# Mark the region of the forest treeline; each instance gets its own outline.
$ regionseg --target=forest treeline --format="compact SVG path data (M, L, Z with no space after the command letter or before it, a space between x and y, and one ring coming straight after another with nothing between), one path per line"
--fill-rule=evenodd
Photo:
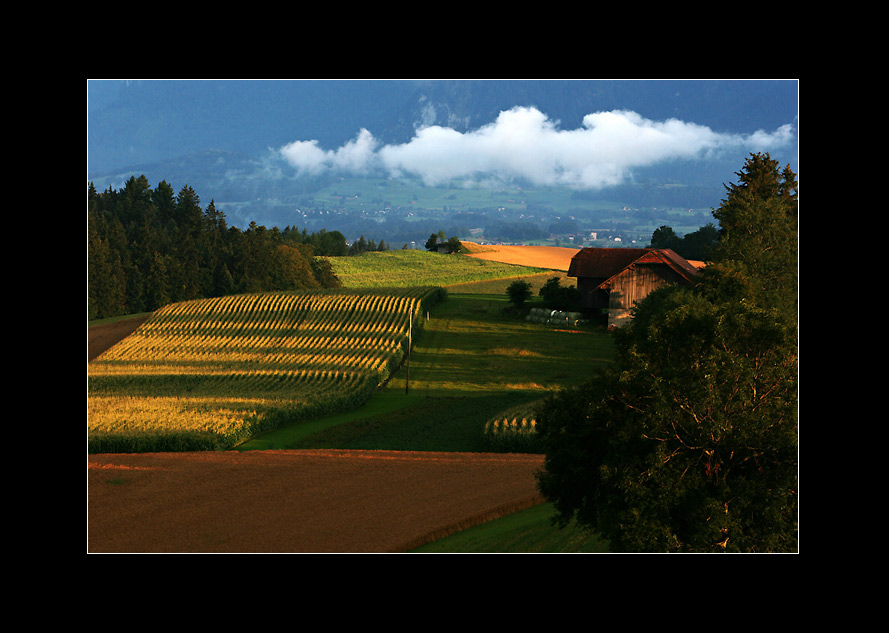
M337 231L308 234L288 227L284 231L251 223L246 230L227 225L225 216L212 201L203 209L198 194L187 184L176 195L170 183L162 181L152 189L144 175L130 178L120 190L109 189L99 194L90 182L88 195L88 319L94 319L152 311L172 302L248 292L300 289L334 288L341 285L327 260L317 255L349 254L345 238Z

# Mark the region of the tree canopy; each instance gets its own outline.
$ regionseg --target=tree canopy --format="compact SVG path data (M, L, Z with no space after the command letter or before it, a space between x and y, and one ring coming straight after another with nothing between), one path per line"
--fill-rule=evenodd
M579 309L579 301L580 297L576 286L572 285L562 286L561 281L559 276L553 276L547 280L538 292L546 308L550 309L566 311L571 311Z
M546 449L545 467L538 478L539 489L555 505L559 522L566 523L573 517L610 541L613 551L684 552L784 552L797 550L797 478L798 474L797 363L795 296L796 208L794 176L790 170L776 171L768 155L753 155L742 173L741 186L728 187L729 194L714 216L724 222L714 260L693 288L673 286L658 290L636 305L631 323L615 332L617 356L614 366L592 377L586 384L550 397L539 411L537 428ZM745 233L757 234L769 229L771 249L795 256L765 257L756 250Z
M339 254L341 235L323 233L315 237L289 230L283 232L252 223L244 230L227 226L224 213L211 201L204 209L196 192L186 184L176 196L168 182L162 180L153 191L144 175L130 178L120 190L109 189L100 194L90 182L88 189L88 304L89 320L154 310L171 302L243 292L334 287L341 285L327 261L315 254Z
M435 234L431 234L425 244L425 248L429 251L437 252L440 247L444 247L446 252L449 254L457 253L461 250L462 244L457 236L453 236L447 239L445 233L443 230Z
M671 227L664 225L655 230L650 241L650 247L659 249L670 249L688 260L708 261L712 258L714 247L718 244L719 235L718 230L712 223L708 223L696 231L687 234L681 237L675 233Z
M720 226L720 238L713 255L716 262L735 262L735 266L743 266L753 285L757 301L761 304L777 308L787 314L789 318L795 318L797 309L798 276L798 200L796 176L788 165L781 170L778 162L766 154L751 154L741 171L737 172L738 182L726 185L727 196L713 213Z

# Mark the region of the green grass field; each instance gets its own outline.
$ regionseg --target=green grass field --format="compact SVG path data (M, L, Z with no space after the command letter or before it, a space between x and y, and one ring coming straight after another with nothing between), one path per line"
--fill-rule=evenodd
M329 258L335 273L343 282L344 287L353 289L366 288L419 286L449 286L454 284L505 279L546 272L545 269L536 269L460 256L435 253L417 250L397 250L395 251L369 252L356 256Z
M412 550L416 553L609 553L608 543L573 522L563 529L550 525L554 510L551 504L544 503L467 529Z
M243 451L259 448L345 448L415 450L484 451L483 434L486 420L513 406L541 398L558 389L584 381L595 369L611 362L613 351L610 335L602 329L560 331L544 325L529 323L503 310L508 306L505 295L450 293L448 299L430 310L422 336L414 341L409 368L405 363L361 410L312 421L310 425L272 431L242 446Z

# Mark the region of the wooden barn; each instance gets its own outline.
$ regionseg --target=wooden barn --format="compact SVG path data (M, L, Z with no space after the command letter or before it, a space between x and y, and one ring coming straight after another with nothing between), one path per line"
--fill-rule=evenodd
M608 327L619 327L629 320L632 307L655 289L674 284L692 285L700 267L700 262L691 263L669 249L633 248L583 248L571 260L567 276L575 277L583 308L588 311L607 313Z

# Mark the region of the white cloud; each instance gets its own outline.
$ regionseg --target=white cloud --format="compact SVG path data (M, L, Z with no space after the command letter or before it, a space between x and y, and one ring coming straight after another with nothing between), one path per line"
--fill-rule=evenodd
M335 151L321 149L316 140L308 141L295 141L284 146L279 150L282 157L301 174L315 175L329 169L339 170L352 173L365 173L372 168L374 161L374 153L378 143L366 129L362 129L354 140L347 143Z
M420 128L409 143L382 146L363 128L356 138L335 151L323 151L315 141L298 141L280 148L280 154L301 173L315 174L327 168L357 173L380 169L392 175L414 175L431 186L454 179L519 178L538 185L558 184L590 189L619 184L631 176L633 169L678 159L703 159L724 150L743 148L753 151L768 151L790 143L794 131L789 124L771 133L761 130L749 135L731 135L716 133L708 127L672 119L661 122L649 120L632 111L596 112L584 117L582 127L572 130L560 130L557 124L535 108L517 107L501 113L495 121L474 131L463 133L439 125Z
M356 139L347 143L337 150L333 156L332 161L336 168L354 173L363 173L372 167L375 151L378 143L366 129L362 129Z
M301 175L305 174L314 175L323 171L328 168L330 152L326 152L319 147L317 141L313 140L311 141L295 141L284 146L280 149L280 153L287 162L297 169L298 173Z

